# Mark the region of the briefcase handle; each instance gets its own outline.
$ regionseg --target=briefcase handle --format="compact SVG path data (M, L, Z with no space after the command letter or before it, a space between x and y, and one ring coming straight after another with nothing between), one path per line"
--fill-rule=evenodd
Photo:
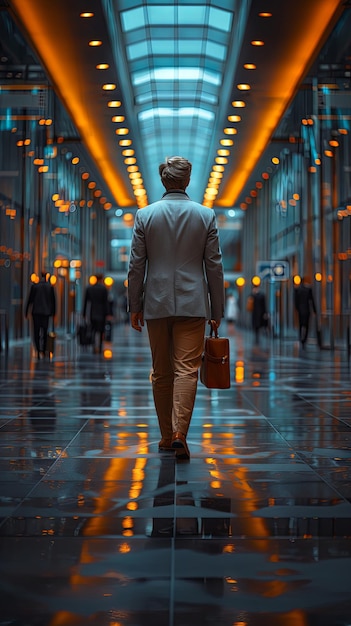
M215 321L213 320L209 320L208 323L210 326L210 335L208 336L212 337L214 333L215 338L218 338L218 327Z

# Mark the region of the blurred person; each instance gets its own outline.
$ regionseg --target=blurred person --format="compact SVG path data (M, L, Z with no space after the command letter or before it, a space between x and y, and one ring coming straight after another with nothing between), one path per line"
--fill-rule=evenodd
M228 323L234 323L237 321L238 313L238 306L237 299L233 293L229 294L226 302L225 313L225 318Z
M56 300L54 288L51 283L46 280L49 275L46 271L42 271L40 282L32 284L30 290L27 301L25 311L25 316L27 319L30 311L33 322L33 337L38 359L45 357L49 321L50 317L54 318L56 311Z
M105 330L106 319L109 313L108 290L103 281L103 275L99 273L100 274L96 274L96 283L87 287L85 291L83 310L83 316L86 320L87 324L91 325L93 336L93 341L94 351L101 353Z
M300 285L296 288L295 287L294 300L295 308L298 314L299 326L299 340L303 349L304 349L308 337L310 316L312 312L316 315L316 308L312 288L308 277L302 277Z
M251 311L251 320L253 332L254 332L255 344L259 344L259 339L261 328L266 328L268 323L268 315L267 311L265 294L262 292L258 286L253 286L251 294L248 300L248 304L247 308L250 313Z
M136 212L131 248L128 277L128 306L131 317L131 326L140 333L146 321L152 358L152 370L151 377L154 401L161 435L159 450L175 450L178 458L191 458L186 439L193 411L198 381L198 374L203 350L206 319L213 319L219 328L224 312L224 288L222 259L214 211L190 200L185 190L189 184L192 166L188 160L178 155L167 159L159 167L159 174L166 191L160 200Z

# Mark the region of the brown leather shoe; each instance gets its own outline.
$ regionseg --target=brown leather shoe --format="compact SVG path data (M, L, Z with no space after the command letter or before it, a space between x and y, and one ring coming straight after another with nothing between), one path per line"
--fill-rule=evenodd
M158 447L159 451L173 451L171 439L169 439L164 437L163 436L159 442Z
M175 432L172 436L172 449L175 449L177 458L185 458L190 459L190 453L189 449L187 445L186 438L184 434L180 432Z

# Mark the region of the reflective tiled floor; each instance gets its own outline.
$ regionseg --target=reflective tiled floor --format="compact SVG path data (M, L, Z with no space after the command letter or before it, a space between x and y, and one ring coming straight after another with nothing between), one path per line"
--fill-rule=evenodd
M155 416L149 379L150 359L146 331L141 336L124 326L115 326L110 355L94 355L77 347L73 338L59 336L53 361L35 361L28 343L11 345L9 355L0 353L0 566L1 578L0 625L33 626L193 626L208 624L219 626L346 626L351 624L351 400L349 361L344 351L320 351L312 341L302 354L294 341L286 342L263 340L259 347L253 346L251 335L222 326L222 334L231 333L232 388L228 390L208 392L200 383L188 441L191 451L191 461L176 461L172 453L158 453L159 434Z

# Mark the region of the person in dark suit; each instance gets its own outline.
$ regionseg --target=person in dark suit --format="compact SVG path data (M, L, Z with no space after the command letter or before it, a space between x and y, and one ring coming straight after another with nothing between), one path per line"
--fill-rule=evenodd
M108 293L107 287L104 284L102 274L96 274L96 283L87 287L85 293L83 311L83 316L86 320L88 324L91 324L92 331L94 338L94 345L95 351L101 353L104 336L106 318L109 312Z
M181 156L168 157L159 167L161 181L166 190L162 199L136 212L131 248L128 277L128 297L132 328L140 332L146 319L152 358L152 377L153 394L161 435L159 450L175 450L178 458L189 458L190 454L186 439L194 406L204 341L206 319L211 319L219 326L224 313L224 287L222 259L215 215L213 210L191 200L184 190L189 186L192 164Z
M259 336L261 328L267 327L268 319L265 294L260 290L258 286L254 286L251 294L249 298L250 300L250 308L252 315L252 326L254 333L255 339L255 343L258 344L259 342Z
M42 270L41 275L41 280L37 283L32 284L27 301L25 311L25 317L27 318L30 310L32 315L33 325L33 337L38 359L45 356L49 319L50 317L54 317L56 312L56 301L54 287L47 281L48 273Z
M316 308L312 288L307 277L302 277L301 285L295 289L294 300L296 310L298 314L299 324L299 338L302 348L304 348L308 337L310 316L312 311L316 315Z

